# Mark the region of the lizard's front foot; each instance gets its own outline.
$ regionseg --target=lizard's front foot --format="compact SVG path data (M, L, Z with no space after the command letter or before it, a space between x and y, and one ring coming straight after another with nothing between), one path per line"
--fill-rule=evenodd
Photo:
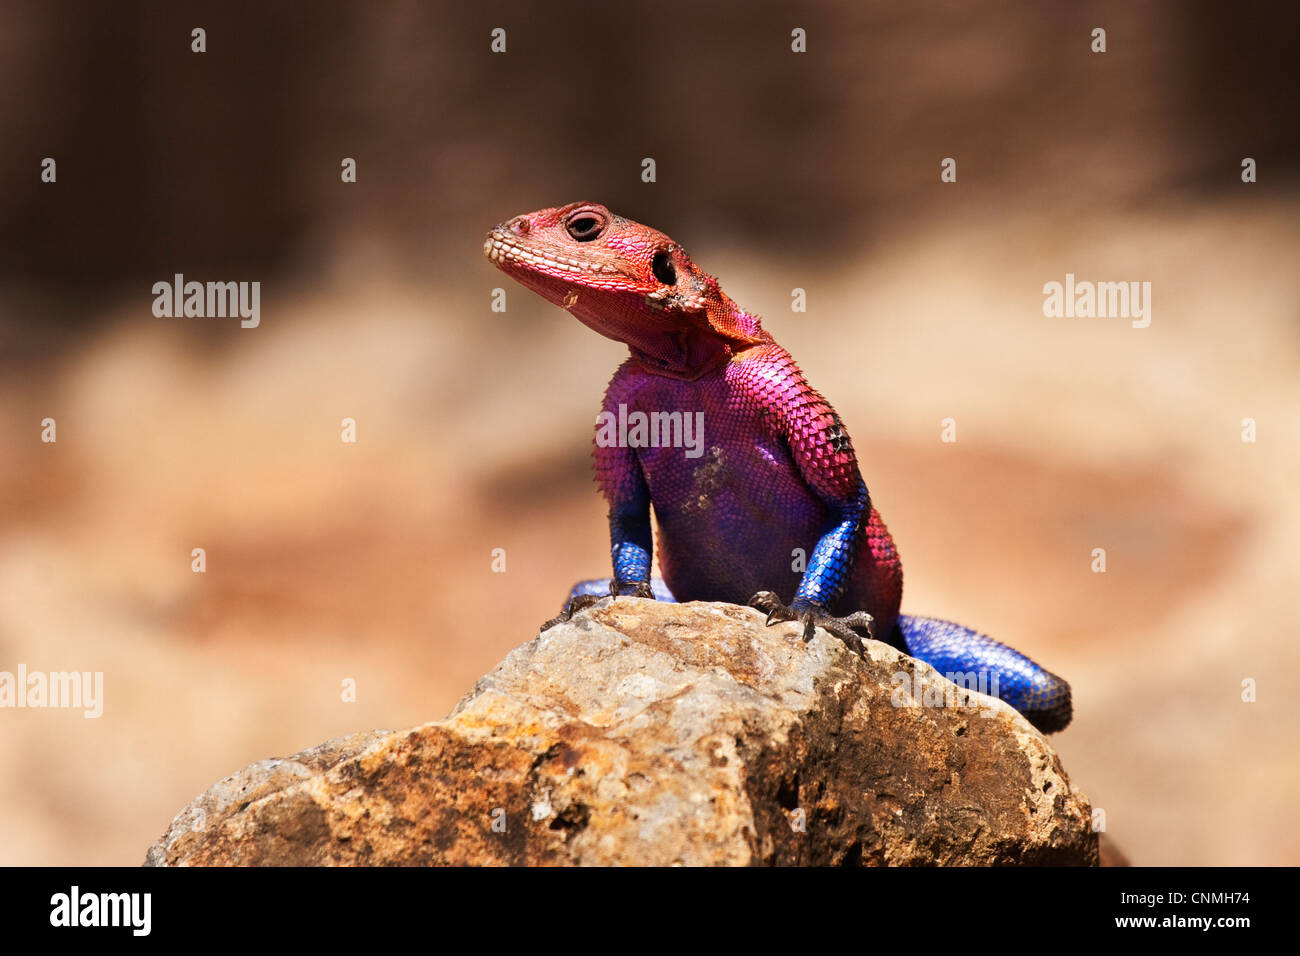
M628 596L655 599L656 596L649 582L638 582L630 584L621 584L611 581L608 592L604 594L581 593L571 597L559 615L547 621L541 626L540 631L544 631L559 623L567 622L578 612L593 605L607 596Z
M760 591L751 598L750 605L767 613L767 625L780 621L796 621L804 624L803 641L808 642L813 638L816 627L821 627L842 641L860 656L866 656L860 635L853 628L862 628L868 637L873 637L872 616L862 610L843 617L835 617L816 605L801 605L797 600L793 607L785 605L772 591Z

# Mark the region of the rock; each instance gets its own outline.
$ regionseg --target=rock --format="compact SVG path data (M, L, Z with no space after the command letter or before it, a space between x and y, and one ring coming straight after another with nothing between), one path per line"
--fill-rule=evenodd
M286 759L261 761L221 781L180 813L146 857L149 865L602 864L658 865L1097 864L1098 848L1087 797L1071 784L1047 739L1001 701L956 688L924 664L874 641L863 661L822 630L806 645L793 623L766 627L759 611L727 604L670 604L624 597L604 601L515 650L442 720L400 732L377 731L334 740ZM948 706L922 706L923 686L953 694Z

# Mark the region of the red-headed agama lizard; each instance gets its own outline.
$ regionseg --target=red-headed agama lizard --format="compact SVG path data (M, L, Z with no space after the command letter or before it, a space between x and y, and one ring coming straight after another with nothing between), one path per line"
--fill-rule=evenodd
M1065 728L1072 716L1069 684L1010 647L953 622L899 614L903 577L898 552L868 493L850 437L834 408L807 383L790 355L668 236L587 201L516 216L489 232L483 252L500 269L599 333L627 345L630 353L607 387L595 450L596 478L608 504L614 575L576 584L557 622L606 595L750 604L768 613L768 621L802 622L806 642L820 626L861 654L859 630L878 637L946 674L982 674L996 693L1045 733ZM704 432L693 449L626 426L638 413L661 424L702 422ZM658 522L658 553L662 580L651 580L651 506ZM793 557L808 555L802 572Z

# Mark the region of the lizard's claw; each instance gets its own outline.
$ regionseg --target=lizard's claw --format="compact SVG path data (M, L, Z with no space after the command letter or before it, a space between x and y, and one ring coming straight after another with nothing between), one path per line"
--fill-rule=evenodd
M860 636L853 628L859 628L865 631L868 637L873 637L872 616L864 611L858 611L843 617L836 617L816 606L793 608L783 603L772 591L760 591L751 598L750 605L767 613L767 626L779 621L795 621L804 624L803 638L805 642L811 641L817 627L821 627L842 641L859 656L865 656L865 649Z
M638 582L620 585L612 582L607 595L591 594L579 594L569 599L560 614L544 623L539 630L544 631L557 624L569 621L576 613L589 607L608 596L630 596L651 599L656 599L650 582Z
M583 594L569 599L560 614L541 625L540 631L544 631L557 624L569 621L576 613L593 605L603 599L603 595Z

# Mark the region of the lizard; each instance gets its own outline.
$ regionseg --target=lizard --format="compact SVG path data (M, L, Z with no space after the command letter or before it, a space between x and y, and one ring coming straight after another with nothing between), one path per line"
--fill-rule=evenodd
M820 627L863 655L862 636L877 637L944 674L975 672L988 677L995 693L1046 734L1063 729L1073 717L1070 684L1011 647L957 623L901 613L902 565L895 543L870 498L850 436L836 411L806 380L788 352L762 327L759 317L741 308L669 236L587 201L517 215L489 231L482 250L492 263L523 286L566 310L593 331L626 345L630 352L607 386L601 413L628 422L635 413L698 416L708 430L696 457L634 429L618 437L598 424L594 455L596 481L609 506L612 576L576 583L550 627L606 596L631 596L669 601L720 601L756 607L767 614L766 624L795 620L806 643ZM659 577L652 578L652 507L658 528Z

